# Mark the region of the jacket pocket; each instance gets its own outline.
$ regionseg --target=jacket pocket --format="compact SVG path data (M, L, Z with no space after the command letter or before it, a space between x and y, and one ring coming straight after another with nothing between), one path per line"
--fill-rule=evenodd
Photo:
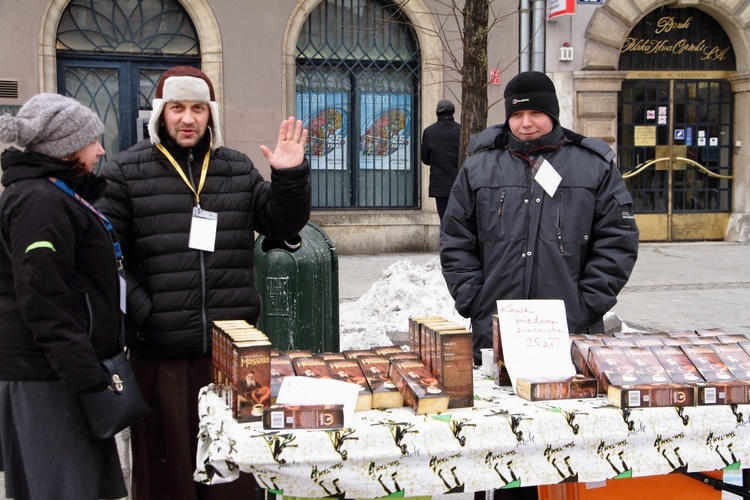
M490 188L485 188L478 193L477 202L477 213L478 235L479 240L484 242L499 241L505 238L507 226L504 222L509 216L509 210L510 206L509 199L510 197L506 189Z
M546 198L540 229L540 238L553 243L560 253L575 252L576 246L588 244L591 234L594 215L595 198L594 193L584 187L575 187L571 188L559 189L554 198Z
M627 230L636 230L637 228L634 216L634 204L631 193L627 189L614 194L614 197L619 206L619 213L615 224L618 229Z

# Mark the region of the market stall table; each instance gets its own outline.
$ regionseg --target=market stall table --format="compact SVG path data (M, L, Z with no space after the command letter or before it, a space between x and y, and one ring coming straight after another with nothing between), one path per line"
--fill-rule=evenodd
M417 496L572 482L597 482L609 479L740 468L750 457L750 405L739 405L622 409L610 406L604 398L531 402L514 395L509 387L499 387L476 370L474 374L475 399L473 408L453 408L442 414L416 416L410 407L357 412L347 428L336 430L312 430L276 431L264 430L260 422L238 423L214 386L204 387L199 399L200 429L195 481L213 484L235 480L241 471L253 473L261 487L284 496L370 498L392 495Z

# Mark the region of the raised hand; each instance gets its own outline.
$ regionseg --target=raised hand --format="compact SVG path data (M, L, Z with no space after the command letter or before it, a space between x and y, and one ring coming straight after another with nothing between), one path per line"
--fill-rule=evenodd
M261 150L270 164L275 168L279 169L295 167L301 164L304 158L304 153L308 135L308 130L302 128L302 121L290 116L281 123L277 144L274 151L272 151L264 145L260 146Z

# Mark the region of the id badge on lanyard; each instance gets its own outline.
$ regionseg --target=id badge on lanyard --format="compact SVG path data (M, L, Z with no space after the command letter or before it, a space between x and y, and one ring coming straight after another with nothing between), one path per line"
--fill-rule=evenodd
M189 247L194 249L213 252L215 248L218 220L218 213L204 210L197 206L193 208L189 241Z
M201 170L200 182L196 190L185 174L183 170L165 147L161 143L156 146L165 156L173 166L182 179L195 196L196 204L192 211L191 226L188 245L191 249L214 252L217 230L218 213L200 209L200 193L206 179L212 143L209 143L209 149L204 157Z

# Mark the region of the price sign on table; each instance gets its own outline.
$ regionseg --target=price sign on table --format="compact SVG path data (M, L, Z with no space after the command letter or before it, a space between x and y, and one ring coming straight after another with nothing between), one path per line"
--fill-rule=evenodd
M517 378L533 377L552 380L565 379L576 374L571 358L565 306L563 300L498 300L497 305L501 340L504 360L514 388Z

